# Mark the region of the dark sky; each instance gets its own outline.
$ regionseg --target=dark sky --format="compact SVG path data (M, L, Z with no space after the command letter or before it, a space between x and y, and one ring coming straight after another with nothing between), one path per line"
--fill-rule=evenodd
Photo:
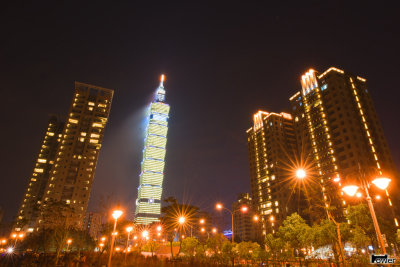
M166 73L167 101L171 106L164 187L164 196L173 195L209 210L218 199L230 206L239 192L249 192L246 130L252 125L251 115L259 109L278 112L289 109L288 98L300 88L299 77L311 67L322 72L332 65L366 78L396 164L400 166L399 71L400 27L399 18L400 10L389 2L379 5L377 1L335 1L330 4L325 1L252 1L213 1L218 3L207 4L202 1L157 4L151 1L100 2L89 3L65 1L36 1L31 4L16 4L0 8L1 41L0 46L1 129L0 134L0 205L6 212L7 220L15 216L43 138L49 113L66 115L72 97L75 80L115 89L114 98L92 190L90 208L94 208L100 196L111 195L133 213L143 144L143 110L151 99L161 73Z

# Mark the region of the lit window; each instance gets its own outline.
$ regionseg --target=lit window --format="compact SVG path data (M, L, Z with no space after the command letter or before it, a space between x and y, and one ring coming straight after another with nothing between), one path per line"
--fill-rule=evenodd
M35 168L34 171L35 172L39 173L43 173L43 169L39 168Z
M94 123L93 122L92 127L101 127L102 129L103 125L99 123Z
M70 123L77 124L78 122L79 121L75 119L71 119L70 117L69 121Z

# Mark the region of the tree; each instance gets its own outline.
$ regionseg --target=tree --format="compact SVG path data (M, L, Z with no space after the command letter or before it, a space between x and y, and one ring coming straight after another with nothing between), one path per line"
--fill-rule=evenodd
M192 237L188 237L188 238L183 239L181 247L182 252L191 257L194 257L196 249L199 244L199 242L196 238Z
M233 243L229 241L224 241L222 244L221 249L222 255L224 262L228 262L230 261L232 262L232 266L234 265L234 261L236 253L235 253L234 249L235 243Z
M216 254L221 251L222 244L226 241L228 241L226 237L221 233L217 233L211 237L206 241L206 245L207 249L211 251L215 254Z
M169 205L162 207L161 211L163 215L160 219L165 228L164 227L164 231L166 238L170 243L171 253L171 257L173 257L173 241L177 234L182 235L180 234L185 234L189 231L192 226L193 221L199 209L198 207L187 204L181 204L173 197L169 197L163 200ZM179 217L185 217L185 224L179 224Z
M311 228L305 222L297 213L293 213L284 220L282 226L280 226L278 232L278 236L284 241L288 243L293 250L293 256L296 249L297 255L302 248L311 244L310 239L310 235L309 235Z
M147 252L151 252L152 257L153 255L153 254L160 246L159 242L153 241L155 240L151 240L147 242L142 248L143 251Z
M247 263L248 261L252 259L252 255L256 250L260 249L260 245L258 243L252 242L251 241L247 242L244 241L239 243L235 247L238 254L239 258L243 260Z

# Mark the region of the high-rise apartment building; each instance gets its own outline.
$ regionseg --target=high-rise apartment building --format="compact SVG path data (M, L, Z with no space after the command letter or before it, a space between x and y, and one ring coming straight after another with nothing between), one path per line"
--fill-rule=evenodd
M291 115L283 112L279 114L271 112L258 111L254 116L253 123L253 127L247 130L250 176L251 192L253 200L263 223L263 234L266 235L268 228L273 230L281 223L283 219L297 208L295 204L291 204L295 198L295 192L291 188L291 175L292 177L291 163L296 161L297 148L296 139L293 126L293 120Z
M83 226L83 230L87 231L87 232L90 236L96 240L98 240L100 236L102 228L104 221L103 223L102 217L100 213L92 212L87 212L86 215L84 219Z
M162 184L163 184L166 149L169 113L170 107L169 105L165 103L164 75L162 75L160 84L157 89L155 97L149 108L147 117L148 121L147 125L145 141L141 166L140 180L138 190L138 196L136 203L135 222L139 224L149 224L153 222L158 221L161 213Z
M333 200L335 193L334 179L340 177L342 183L355 182L361 174L370 180L379 175L391 177L394 185L397 183L397 173L381 126L364 78L352 74L333 67L322 73L310 70L302 76L301 83L302 89L290 98L293 112L295 130L298 136L304 137L305 148L312 153L315 168L317 169L316 180L321 182L327 192L331 191ZM387 191L386 194L388 202L391 207L392 202Z
M38 156L35 162L32 175L29 177L28 184L26 188L20 208L18 212L14 226L14 230L18 231L22 230L33 229L35 226L39 216L39 208L42 203L42 201L46 186L50 176L50 172L55 162L57 149L62 138L62 133L64 126L64 122L60 120L57 116L52 115L49 119L44 139L43 139Z
M252 199L248 193L243 193L238 195L237 201L233 203L232 207L233 215L233 219L234 237L236 242L243 241L252 241L257 242L260 238L260 234L261 228L259 224L261 218L259 218L257 210L254 206ZM240 211L244 207L248 209L244 212Z
M73 226L81 228L83 222L87 207L97 162L104 134L105 127L109 116L113 94L113 90L79 82L75 82L75 90L73 99L62 134L61 142L58 148L54 164L50 173L50 177L47 183L42 201L42 205L54 201L67 204L71 209L69 216L69 223ZM39 227L45 218L39 219Z

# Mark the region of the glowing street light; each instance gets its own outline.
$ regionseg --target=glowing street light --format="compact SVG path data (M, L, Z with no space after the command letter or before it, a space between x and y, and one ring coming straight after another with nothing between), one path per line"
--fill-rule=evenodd
M205 219L200 219L199 223L202 224L206 223L205 222Z
M145 238L147 238L149 236L149 232L146 230L145 229L142 233L142 237Z
M354 185L350 185L348 186L344 186L342 189L342 191L346 193L348 195L352 197L356 194L358 189L359 189L359 187Z
M383 178L377 178L372 181L373 184L382 190L386 190L386 189L391 181L391 179L382 177Z
M306 173L304 169L298 169L296 172L296 177L300 179L302 179L306 177Z
M383 252L383 254L386 254L386 250L385 246L380 229L376 216L371 197L370 197L368 189L369 185L366 181L362 181L361 188L364 190L366 194L366 198L370 212L373 222L377 237L379 244ZM391 179L383 177L373 179L372 183L380 189L382 190L386 190L388 186L391 181ZM354 185L348 185L350 186L346 186L342 189L347 195L352 196L356 195L357 197L361 197L361 193L356 191L361 187ZM377 198L378 200L380 197L380 195L378 199L378 195Z
M66 251L68 252L69 251L69 247L72 242L72 239L67 239L66 244L67 242L67 247Z
M215 228L214 228L212 229L212 233L215 233L213 234L217 233L217 229Z
M241 206L241 208L236 210L232 211L227 208L224 207L221 203L217 203L216 205L216 209L219 210L225 209L226 210L231 214L232 230L232 244L234 241L234 222L233 224L234 218L234 213L238 211L242 211L240 212L244 213L248 211L248 207L246 206Z
M181 216L181 218L180 216L178 220L179 224L181 224L181 225L185 223L186 219L185 217Z
M124 212L119 209L117 209L113 211L112 216L113 217L115 221L114 224L114 228L113 233L117 232L116 231L117 221L118 219L123 213ZM111 262L113 251L114 244L116 235L113 234L112 237L111 245L110 250L109 258L108 263L108 267L111 267Z
M158 232L161 232L162 230L162 226L160 225L158 226L156 227L158 228L156 228Z
M257 222L258 220L259 222L259 217L256 215L254 215L253 220Z
M126 226L127 235L127 239L125 253L125 263L126 265L126 260L128 251L129 241L130 234L133 229L133 227L132 226L128 226L127 228Z

